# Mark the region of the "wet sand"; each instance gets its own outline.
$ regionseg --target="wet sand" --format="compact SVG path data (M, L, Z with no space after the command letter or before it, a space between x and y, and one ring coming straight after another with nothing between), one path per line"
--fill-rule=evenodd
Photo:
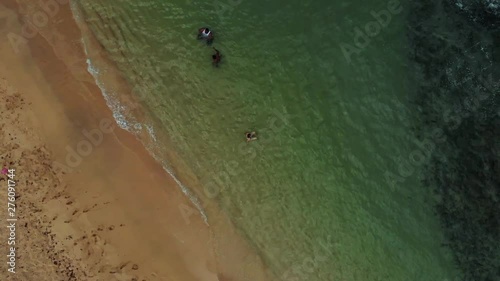
M261 261L239 235L223 213L212 207L208 210L210 226L206 225L199 214L191 213L187 219L181 210L196 210L174 181L150 155L136 137L117 126L93 78L87 71L86 59L80 39L81 35L66 1L59 1L57 12L50 16L49 22L38 30L32 38L23 37L23 16L35 14L42 9L37 2L22 0L16 1L11 0L0 3L0 31L8 40L0 41L0 108L1 165L15 170L16 190L16 274L8 272L6 262L0 262L0 280L42 281L47 280L208 280L270 280ZM7 218L7 177L1 174L0 212L2 219ZM3 228L0 243L7 244L8 234ZM13 43L12 38L22 38L21 43Z

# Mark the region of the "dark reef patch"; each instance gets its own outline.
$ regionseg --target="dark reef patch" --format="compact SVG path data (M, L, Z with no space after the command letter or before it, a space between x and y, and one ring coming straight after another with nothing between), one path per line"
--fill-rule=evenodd
M500 0L490 0L452 1L414 0L410 5L410 11L408 21L408 34L412 49L411 57L414 62L415 78L419 86L413 98L419 111L416 133L422 135L440 129L446 138L444 142L434 144L435 148L425 173L425 186L433 189L436 196L436 210L447 238L447 244L453 251L457 266L463 274L463 281L500 281L500 92Z

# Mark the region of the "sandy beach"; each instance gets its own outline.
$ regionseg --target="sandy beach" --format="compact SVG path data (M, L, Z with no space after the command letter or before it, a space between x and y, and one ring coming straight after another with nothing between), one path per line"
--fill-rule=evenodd
M1 231L2 255L0 280L38 281L51 280L174 280L178 281L189 280L271 280L260 259L242 239L223 213L218 212L215 207L208 210L211 226L207 226L199 214L183 216L180 206L193 206L175 182L151 156L135 136L119 128L92 77L88 72L79 29L72 17L68 1L52 1L57 7L47 24L35 31L29 31L23 18L45 9L38 2L7 0L0 3L0 30L4 40L0 40L0 134L2 142L0 151L2 168L14 169L16 186L15 273L9 272L7 246L9 234L4 226ZM0 175L0 214L6 225L8 175Z

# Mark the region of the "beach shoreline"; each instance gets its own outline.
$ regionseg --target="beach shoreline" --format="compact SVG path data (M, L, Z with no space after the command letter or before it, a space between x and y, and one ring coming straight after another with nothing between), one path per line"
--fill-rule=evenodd
M57 1L58 9L47 24L15 50L10 39L0 43L0 70L2 98L10 101L2 111L3 165L16 169L18 180L18 211L21 228L16 229L19 241L17 271L14 275L2 267L2 275L8 280L54 280L58 278L69 280L247 280L270 280L270 275L259 258L237 233L228 218L211 204L208 213L213 224L207 226L201 216L191 216L188 224L179 211L179 206L192 204L175 182L153 158L135 136L117 126L98 86L89 72L78 26L74 20L67 1ZM18 19L44 9L37 4L22 0L10 0L0 4L2 34L23 36L23 24Z

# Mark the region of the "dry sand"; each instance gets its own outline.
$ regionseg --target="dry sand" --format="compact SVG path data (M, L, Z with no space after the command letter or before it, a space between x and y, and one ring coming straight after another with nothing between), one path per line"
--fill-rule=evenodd
M3 0L0 6L0 62L0 166L15 169L16 191L16 274L8 272L7 259L8 230L2 226L0 238L1 247L0 280L38 281L51 280L177 280L235 281L252 280L270 280L260 259L238 234L225 215L214 209L209 210L210 226L206 225L198 214L190 215L188 224L182 215L179 206L193 206L173 181L133 135L117 127L93 78L86 70L85 56L80 41L80 32L73 19L68 4L62 4L56 15L32 38L21 44L16 52L7 38L8 34L22 34L22 16L39 10L38 1L18 0ZM7 225L7 176L0 175L0 219ZM79 150L85 154L75 167L66 168L69 149ZM82 142L87 139L84 132L93 130L103 137L96 137L94 144Z

